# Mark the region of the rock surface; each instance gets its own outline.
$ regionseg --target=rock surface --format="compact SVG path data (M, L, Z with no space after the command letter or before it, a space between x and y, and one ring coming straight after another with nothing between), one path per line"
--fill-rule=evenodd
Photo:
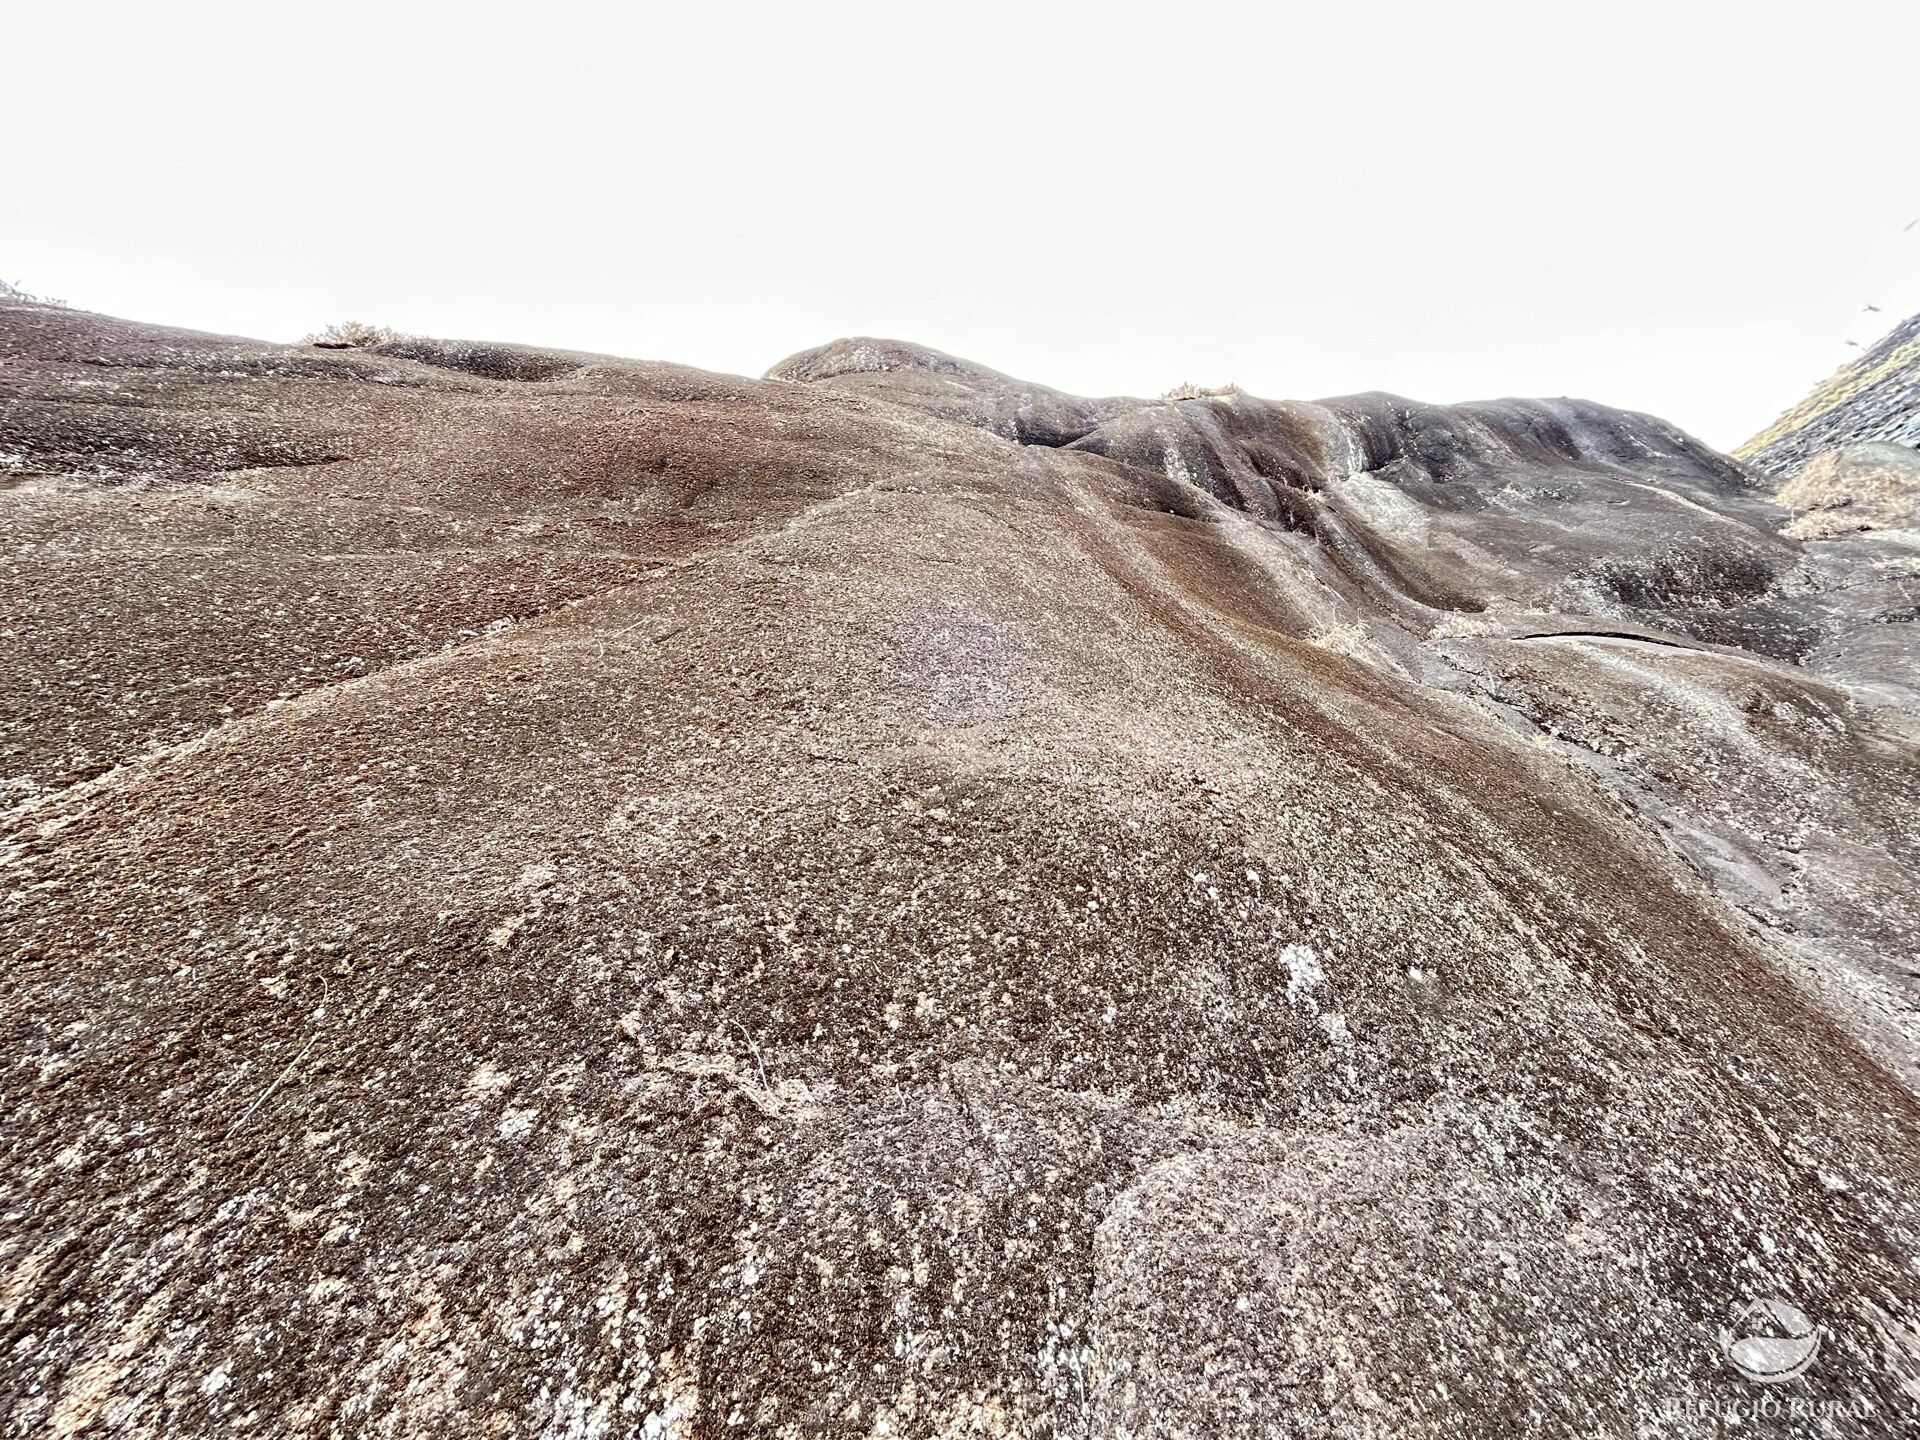
M11 1435L1718 1436L1726 1406L1798 1402L1797 1434L1894 1436L1920 1426L1920 1172L1918 552L1887 530L1801 539L1770 478L1651 419L1574 401L1083 400L895 341L839 341L750 380L597 356L413 339L362 351L282 347L0 304L0 504L6 507L5 1145L0 1395ZM1756 1386L1728 1365L1726 1329L1755 1297L1784 1297L1822 1327L1816 1362L1785 1386Z
M1813 390L1808 397L1737 451L1742 458L1769 472L1789 476L1819 453L1844 445L1881 442L1920 447L1920 314L1900 322L1885 336Z

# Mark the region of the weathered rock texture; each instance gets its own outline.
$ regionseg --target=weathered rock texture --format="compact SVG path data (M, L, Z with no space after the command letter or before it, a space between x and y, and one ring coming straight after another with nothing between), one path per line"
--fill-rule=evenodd
M1801 1434L1912 1434L1920 1411L1920 1052L1915 550L1853 532L1804 542L1760 475L1652 419L1567 400L1433 408L1378 394L1324 402L1082 400L895 342L846 341L785 361L767 381L507 346L405 340L373 351L284 348L15 304L0 307L0 464L7 466L5 1060L0 1395L11 1435L1717 1436L1716 1405L1802 1402ZM1814 1366L1764 1391L1728 1367L1721 1330L1752 1296L1786 1297L1824 1327Z

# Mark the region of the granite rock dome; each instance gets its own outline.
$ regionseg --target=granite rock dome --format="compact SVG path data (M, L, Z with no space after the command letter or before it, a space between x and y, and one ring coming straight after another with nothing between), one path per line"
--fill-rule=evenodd
M1913 631L1920 555L1884 530L1803 539L1774 477L1649 418L1582 401L1081 399L896 341L836 341L755 380L591 355L434 340L330 351L174 331L34 305L0 304L0 504L6 508L5 1163L0 1399L17 1434L1303 1436L1716 1434L1717 1419L1671 1406L1752 1396L1717 1337L1755 1296L1784 1296L1824 1329L1819 1361L1793 1384L1832 1435L1903 1434L1920 1420L1920 1011L1920 744Z

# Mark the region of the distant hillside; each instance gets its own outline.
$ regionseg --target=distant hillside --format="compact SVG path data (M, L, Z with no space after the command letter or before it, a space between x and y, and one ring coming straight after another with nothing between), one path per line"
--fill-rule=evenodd
M1904 320L1861 356L1815 388L1808 397L1734 453L1769 472L1790 476L1817 453L1847 444L1878 441L1920 446L1920 314Z

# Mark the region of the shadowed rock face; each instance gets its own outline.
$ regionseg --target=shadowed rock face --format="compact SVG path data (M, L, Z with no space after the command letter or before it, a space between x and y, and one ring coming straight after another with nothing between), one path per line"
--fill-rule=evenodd
M7 508L5 1234L0 1239L0 1388L14 1434L1335 1436L1719 1434L1720 1420L1664 1406L1754 1400L1718 1333L1756 1296L1783 1296L1825 1327L1818 1362L1781 1394L1826 1404L1815 1434L1897 1435L1920 1417L1916 1195L1914 571L1893 530L1804 541L1762 477L1654 420L1577 402L1082 400L896 342L846 341L785 361L768 381L516 347L405 340L376 352L279 347L0 305L0 504Z

